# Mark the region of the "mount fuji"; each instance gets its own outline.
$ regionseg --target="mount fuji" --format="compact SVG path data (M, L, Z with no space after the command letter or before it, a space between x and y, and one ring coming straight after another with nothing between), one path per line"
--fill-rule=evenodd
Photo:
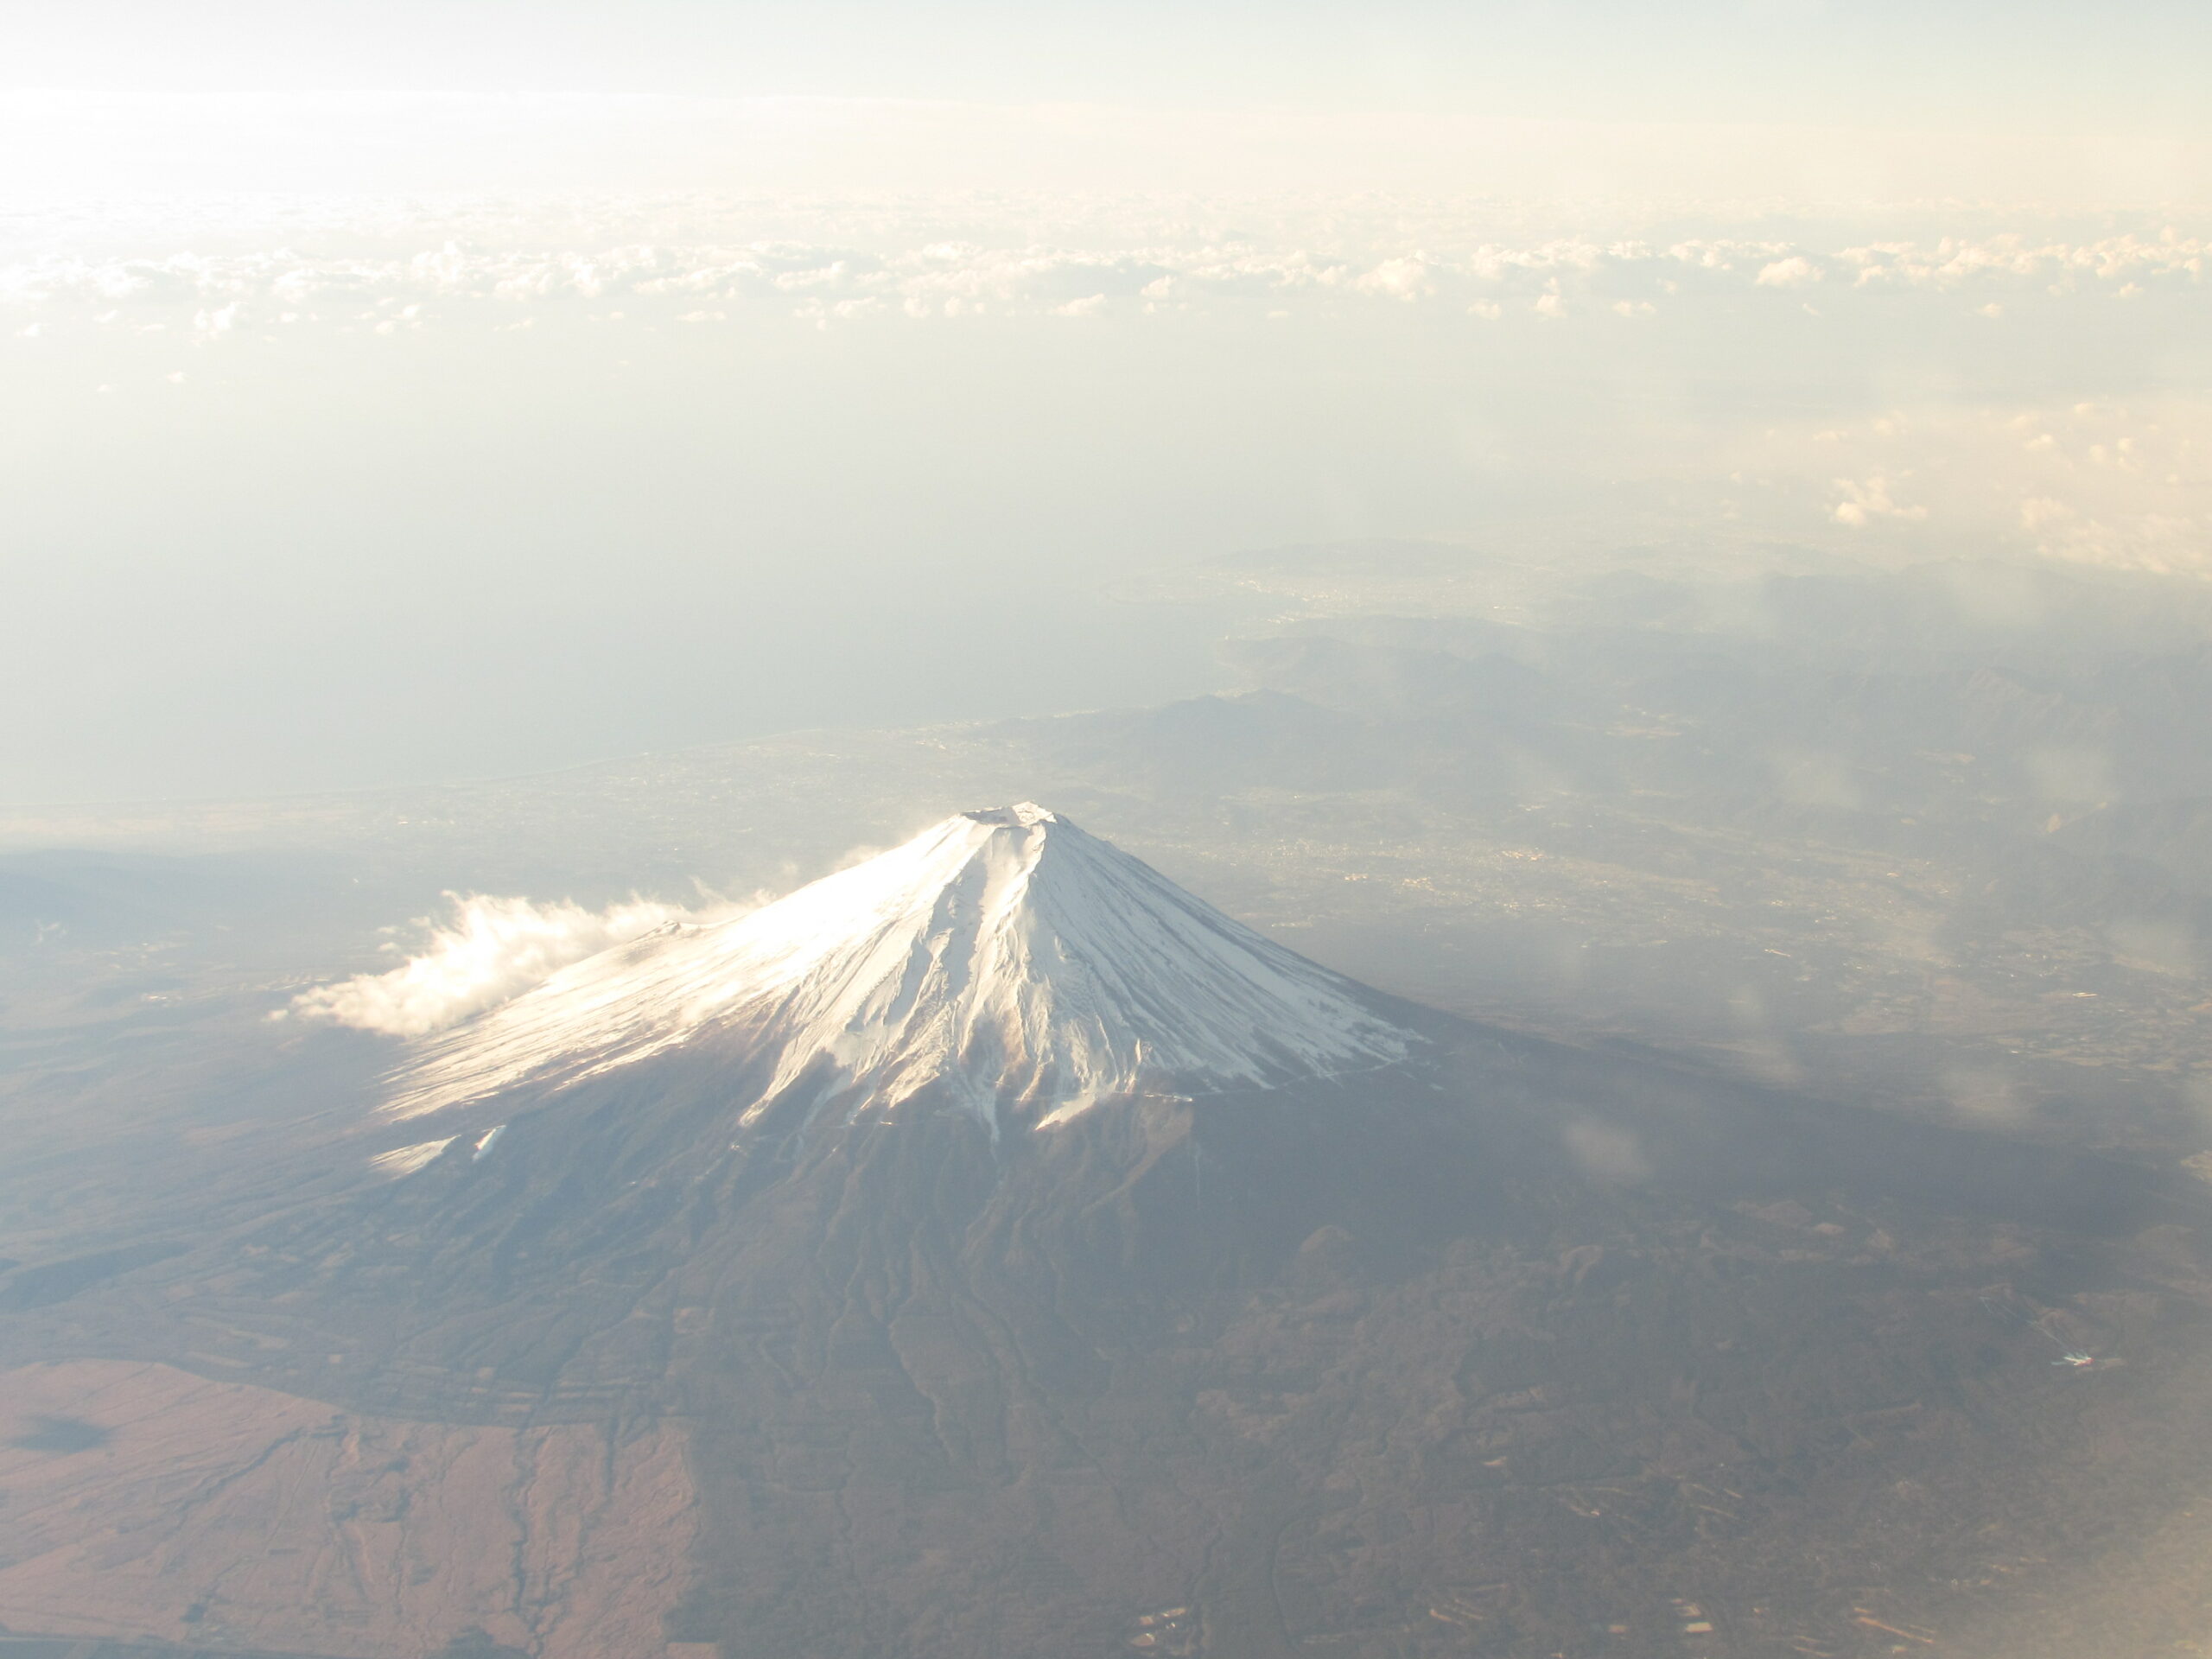
M1050 1128L1115 1098L1279 1084L1403 1061L1421 1040L1389 1017L1378 996L1255 933L1171 883L1152 868L1040 806L1027 804L955 815L901 845L731 922L669 929L583 961L426 1050L406 1071L388 1115L408 1120L517 1090L543 1094L677 1051L715 1057L738 1075L760 1074L759 1094L740 1119L749 1124L802 1085L817 1103L843 1098L858 1112L890 1112L932 1087L981 1116Z
M1395 1000L1277 945L1052 811L1030 804L956 814L894 849L731 921L669 928L575 963L509 1003L410 1047L370 1109L303 1115L299 1141L266 1147L194 1228L95 1289L0 1320L0 1344L179 1367L222 1388L353 1414L334 1429L304 1415L266 1468L328 1446L328 1517L283 1473L281 1511L313 1537L314 1596L352 1596L350 1620L300 1621L301 1592L269 1591L270 1618L302 1652L550 1659L1033 1659L1039 1654L1228 1659L1537 1659L1556 1654L1865 1652L1866 1618L1942 1628L2001 1515L2042 1559L2060 1559L2082 1529L2017 1446L2068 1421L2050 1350L2155 1357L2143 1289L2212 1309L2212 1274L2179 1239L2207 1221L2203 1200L2124 1163L1760 1089L1621 1050L1567 1048ZM182 1621L245 1617L229 1552L200 1581L180 1567L148 1579ZM113 1500L131 1529L165 1514L163 1474ZM589 1598L529 1564L573 1556ZM480 1536L508 1542L465 1573L455 1548ZM1870 1615L1866 1584L1923 1586ZM470 1486L488 1446L520 1472ZM273 1525L241 1497L241 1537Z

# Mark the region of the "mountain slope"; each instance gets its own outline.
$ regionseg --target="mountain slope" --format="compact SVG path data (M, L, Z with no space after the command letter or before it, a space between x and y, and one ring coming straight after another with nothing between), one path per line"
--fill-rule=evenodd
M1941 1630L1948 1653L2021 1659L1974 1638L1993 1596L2056 1595L2044 1564L2108 1552L2212 1480L2212 1390L2202 1386L2205 1205L2127 1166L1727 1084L1624 1052L1576 1052L1398 1004L1273 945L1039 808L969 814L740 922L620 946L427 1049L400 1078L401 1117L289 1159L346 1173L220 1217L194 1249L0 1322L0 1356L159 1359L375 1418L518 1432L590 1425L609 1449L683 1445L688 1549L664 1633L735 1658L1011 1659L1135 1652L1233 1659L1885 1653L1891 1628ZM223 1582L175 1580L178 1605L228 1618ZM361 1154L405 1136L424 1154L372 1172ZM387 1656L331 1616L330 1653ZM531 1628L519 1601L478 1614L486 1629ZM655 1632L594 1659L664 1659ZM378 1523L411 1527L404 1493Z
M1029 804L956 815L897 848L730 923L670 929L587 960L439 1044L412 1065L390 1112L414 1118L518 1087L555 1089L679 1048L725 1058L772 1055L756 1114L807 1075L822 1099L846 1094L869 1110L890 1111L931 1084L957 1089L988 1121L1001 1109L1040 1126L1064 1122L1107 1099L1139 1093L1262 1084L1402 1060L1414 1040L1381 1014L1373 995L1236 923L1130 857L1039 806Z

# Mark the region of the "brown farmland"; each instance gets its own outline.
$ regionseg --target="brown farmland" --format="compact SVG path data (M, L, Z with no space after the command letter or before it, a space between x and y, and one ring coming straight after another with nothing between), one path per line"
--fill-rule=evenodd
M600 1427L455 1427L362 1415L251 1385L209 1381L165 1365L83 1360L0 1373L0 1625L83 1637L152 1638L371 1659L397 1652L432 1653L480 1630L492 1643L559 1659L625 1659L664 1652L663 1619L682 1589L696 1521L682 1429L667 1424L620 1437Z

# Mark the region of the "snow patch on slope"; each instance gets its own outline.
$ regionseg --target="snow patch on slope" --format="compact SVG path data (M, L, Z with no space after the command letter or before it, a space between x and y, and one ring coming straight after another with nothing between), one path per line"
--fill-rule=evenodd
M1269 1084L1399 1060L1415 1040L1378 1012L1363 988L1235 922L1135 859L1033 803L952 817L899 847L733 921L671 926L564 968L535 988L429 1045L403 1077L390 1114L410 1117L519 1087L553 1089L675 1050L696 1046L772 1065L755 1113L806 1074L826 1065L832 1093L856 1090L868 1108L890 1109L933 1083L952 1086L988 1117L1007 1109L1040 1126L1063 1121L1103 1100L1147 1091Z

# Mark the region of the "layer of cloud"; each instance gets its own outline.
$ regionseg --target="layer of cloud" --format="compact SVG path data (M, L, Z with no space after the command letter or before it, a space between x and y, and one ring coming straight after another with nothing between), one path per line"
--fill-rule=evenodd
M256 209L254 232L297 231L297 242L213 252L152 245L187 233L177 226L130 229L147 251L118 252L117 227L59 220L13 238L19 256L0 263L0 306L19 313L51 308L121 329L158 327L207 345L309 323L388 334L449 322L485 309L512 317L561 307L600 321L720 323L783 315L815 321L1208 313L1325 314L1362 307L1432 305L1446 315L1662 316L1706 298L1761 295L1779 317L1818 291L1823 312L1906 291L1959 301L1959 313L1995 321L2060 302L2133 300L2167 294L2202 297L2212 238L2150 218L2128 230L2081 236L1969 226L1952 233L1879 240L1841 232L1827 242L1722 233L1656 238L1498 234L1529 215L1494 204L1428 203L1387 213L1370 203L1179 201L1139 211L1116 201L1027 211L1025 204L899 201L804 207L688 199L658 202L484 203L410 214L404 204L302 207L296 221L270 203Z
M1836 523L1861 529L1878 518L1891 518L1911 522L1924 521L1928 512L1924 505L1901 504L1892 498L1891 480L1878 474L1861 483L1842 478L1834 481L1840 498L1831 514Z
M2212 399L2201 393L2164 392L2128 397L2014 404L1923 405L1819 429L1777 425L1718 459L1731 468L1727 499L1732 513L1770 531L1810 533L1818 518L1860 553L1945 557L2011 553L2153 574L2212 575Z
M638 899L595 911L569 902L538 903L526 898L448 893L448 909L443 918L421 918L408 929L419 943L400 964L381 974L362 975L295 997L287 1014L305 1020L403 1037L419 1037L446 1028L526 991L570 963L671 925L728 919L746 907L719 903L696 910ZM406 948L395 938L384 948L396 955Z

